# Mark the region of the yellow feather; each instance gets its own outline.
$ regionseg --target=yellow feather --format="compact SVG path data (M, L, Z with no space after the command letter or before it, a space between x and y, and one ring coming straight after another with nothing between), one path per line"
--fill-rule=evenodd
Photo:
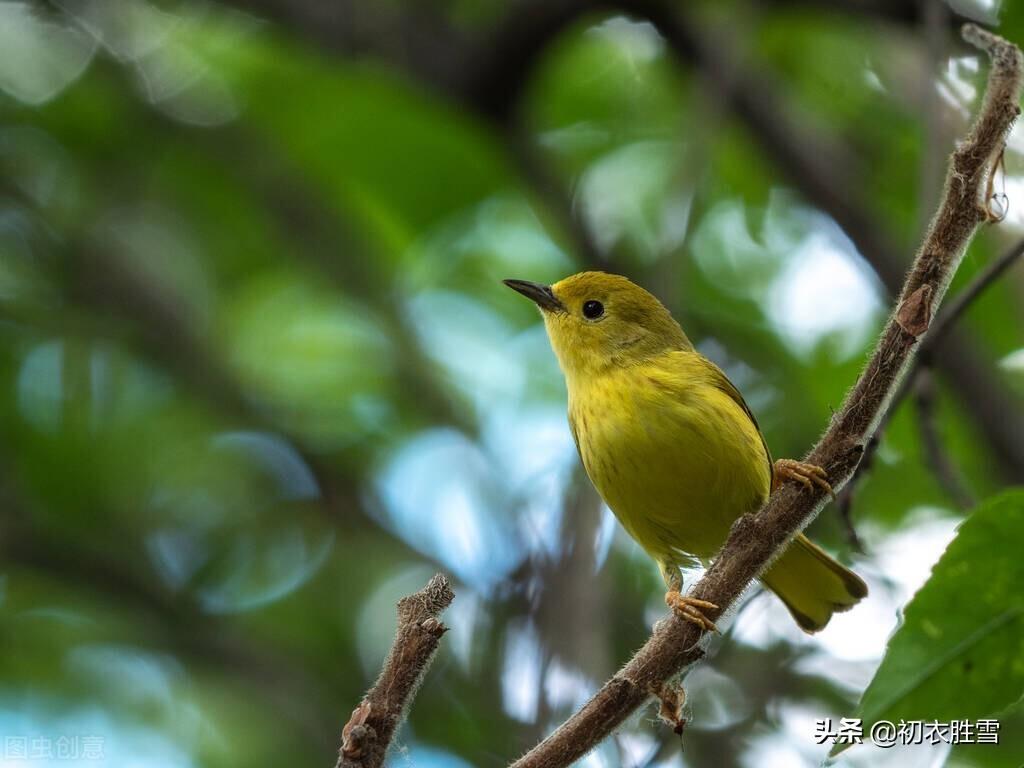
M533 299L541 308L548 334L566 378L569 395L569 421L588 476L629 534L658 562L668 585L677 580L679 566L710 559L720 548L735 518L758 509L768 496L772 481L772 461L758 424L737 390L719 368L695 351L680 327L656 298L623 277L588 271L568 278L550 287L510 280L509 285ZM813 632L825 626L833 611L847 609L867 593L862 581L801 535L773 564L762 579L780 597L803 629Z
M683 563L685 556L707 559L717 551L737 514L755 509L768 494L771 478L768 460L758 430L740 406L716 385L709 362L693 351L670 351L633 366L612 369L599 376L570 379L569 411L587 472L599 492L637 542L661 564Z

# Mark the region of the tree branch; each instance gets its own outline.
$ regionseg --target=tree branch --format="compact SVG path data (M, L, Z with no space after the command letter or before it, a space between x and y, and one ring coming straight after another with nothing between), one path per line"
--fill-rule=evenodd
M934 349L937 343L953 326L970 306L1014 264L1024 253L1024 238L1012 246L975 276L967 286L951 299L944 311L940 313L934 324L932 331L922 344L920 352L922 356Z
M958 508L962 511L970 510L975 504L975 500L966 485L959 469L946 452L936 419L936 385L931 370L927 365L914 370L914 399L917 409L919 432L926 462L936 479Z
M769 76L742 68L728 52L736 46L698 33L687 20L669 19L670 26L658 27L680 59L693 63L707 77L715 97L725 101L736 116L747 125L752 139L760 144L766 156L773 161L810 203L832 216L893 295L899 295L907 267L900 249L880 230L878 220L859 197L856 169L861 162L844 142L820 129L812 130L807 122L784 107L786 100ZM948 332L934 357L936 366L963 394L964 405L982 430L1008 477L1017 480L1024 478L1024 444L1019 439L1024 423L1016 416L1009 393L981 371L986 370L971 344L958 334Z
M860 16L871 22L882 20L915 27L925 21L928 13L927 3L923 3L918 0L761 0L761 4L766 8L781 9L798 9L804 11L817 11L824 14L835 14L840 13L855 17ZM986 20L978 16L973 17L948 8L944 10L945 26L954 32L965 23L975 21L982 22Z
M853 496L857 482L870 471L884 432L892 416L914 386L920 371L930 366L932 351L940 340L955 324L971 305L1015 263L1024 255L1024 238L1011 247L974 277L971 282L950 301L934 322L927 338L923 341L913 362L911 371L894 397L875 434L866 446L863 458L849 483L839 496L838 506L850 545L858 551L864 551L850 518ZM961 502L967 497L961 497Z
M447 577L438 573L419 591L400 600L398 604L398 626L393 644L377 680L344 727L336 768L378 768L382 766L391 741L424 674L432 660L441 638L447 629L438 619L455 597Z
M993 64L981 113L967 138L952 155L942 202L902 288L899 299L867 366L807 460L825 468L834 487L841 487L851 476L869 439L907 370L919 339L923 337L975 230L985 216L979 200L994 160L1003 148L1005 136L1019 113L1018 100L1022 76L1021 52L1007 41L970 24L962 30L966 40L989 53ZM695 625L671 616L657 624L651 638L595 696L550 736L513 764L513 768L554 768L569 765L592 749L669 679L702 657L701 632ZM775 492L760 512L737 519L723 549L691 594L714 603L725 613L782 548L813 519L825 500L821 491L806 492L786 483Z

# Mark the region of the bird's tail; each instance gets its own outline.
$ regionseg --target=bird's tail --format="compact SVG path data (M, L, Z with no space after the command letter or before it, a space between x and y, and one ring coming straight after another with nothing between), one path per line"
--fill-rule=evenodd
M867 594L867 585L854 573L836 561L801 533L762 576L762 582L781 599L802 629L811 634L824 628L834 612L848 610Z

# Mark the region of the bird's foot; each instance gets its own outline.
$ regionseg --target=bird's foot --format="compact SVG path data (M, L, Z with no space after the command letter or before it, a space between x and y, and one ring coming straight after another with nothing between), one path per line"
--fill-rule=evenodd
M673 611L678 618L695 624L703 630L708 631L718 632L716 625L704 615L703 610L718 610L718 606L711 602L682 595L678 590L671 590L666 593L665 599L666 603Z
M802 484L807 489L812 491L815 485L826 491L834 500L836 496L827 479L827 474L822 467L807 463L789 459L780 459L775 461L774 468L773 488L778 486L782 482L786 480L793 480Z

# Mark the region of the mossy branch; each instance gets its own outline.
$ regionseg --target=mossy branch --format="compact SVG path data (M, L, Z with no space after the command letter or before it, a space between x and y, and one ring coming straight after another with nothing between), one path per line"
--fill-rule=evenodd
M895 394L975 231L990 216L981 196L1010 129L1019 112L1018 102L1022 76L1022 57L1016 46L974 25L965 25L963 35L967 41L989 54L992 64L981 112L970 132L951 157L943 197L886 326L867 365L807 460L824 467L836 489L848 481L864 453L864 448ZM702 657L700 629L671 615L657 624L651 637L632 659L562 726L516 762L512 768L561 768L583 757L670 680ZM713 602L727 612L784 546L815 517L826 499L821 491L807 492L787 483L774 492L762 510L738 519L716 560L692 590L692 596Z

